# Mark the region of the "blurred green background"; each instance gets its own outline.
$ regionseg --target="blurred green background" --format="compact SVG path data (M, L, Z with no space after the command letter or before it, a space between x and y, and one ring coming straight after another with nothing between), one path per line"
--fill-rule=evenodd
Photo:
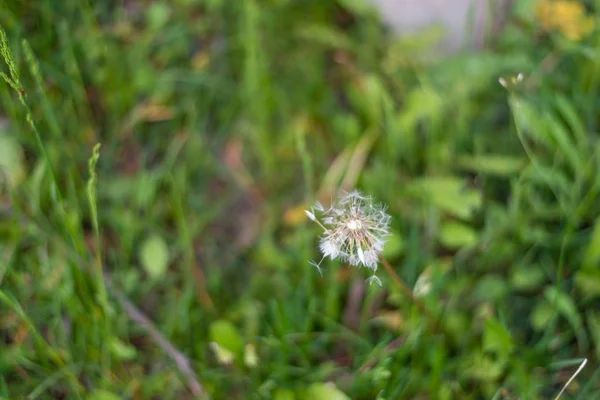
M600 34L597 29L600 1L519 0L501 35L488 39L484 50L440 57L431 47L443 33L436 29L398 38L386 31L375 12L360 1L286 0L62 0L0 0L0 23L6 32L0 86L0 394L5 399L272 399L276 400L411 399L553 399L585 358L590 361L564 393L562 399L599 399L600 381L600 177L599 136ZM339 190L357 187L388 205L393 231L384 255L438 324L436 329L381 268L382 287L365 283L369 273L326 259L322 278L308 262L318 258L319 229L302 212L317 200L328 203Z

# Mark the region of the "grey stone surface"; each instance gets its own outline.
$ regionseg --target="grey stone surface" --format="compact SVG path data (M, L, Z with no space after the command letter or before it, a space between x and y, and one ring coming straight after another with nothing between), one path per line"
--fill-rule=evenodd
M496 34L500 29L511 6L512 0L368 0L380 11L383 21L393 28L398 34L411 34L432 26L443 26L444 32L439 44L439 50L453 52L463 48L477 48L481 47L486 36Z

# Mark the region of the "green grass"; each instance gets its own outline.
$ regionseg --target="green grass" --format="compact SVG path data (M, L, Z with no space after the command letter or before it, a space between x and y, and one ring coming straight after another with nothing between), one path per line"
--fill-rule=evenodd
M489 50L439 59L424 56L432 33L400 39L389 36L373 12L348 2L272 0L84 1L0 1L0 24L3 29L0 93L0 398L136 399L155 398L270 399L554 399L585 357L589 362L560 398L600 400L600 156L599 125L600 37L596 32L581 42L570 42L558 32L544 33L526 1L521 3L502 35L489 43ZM318 199L326 203L340 190L357 187L388 205L393 231L384 255L410 288L428 288L419 298L428 315L408 299L381 267L382 287L366 285L369 273L325 260L322 277L308 262L317 258L319 229L302 212ZM521 71L523 82L510 81ZM504 76L508 89L497 83Z

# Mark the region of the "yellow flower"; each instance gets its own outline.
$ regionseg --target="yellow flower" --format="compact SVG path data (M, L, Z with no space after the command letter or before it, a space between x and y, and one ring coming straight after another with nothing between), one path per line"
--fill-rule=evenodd
M540 23L544 30L549 31L557 30L570 40L577 41L590 34L595 29L595 22L593 18L587 15L583 6L580 2L572 0L540 0L536 9L536 15Z

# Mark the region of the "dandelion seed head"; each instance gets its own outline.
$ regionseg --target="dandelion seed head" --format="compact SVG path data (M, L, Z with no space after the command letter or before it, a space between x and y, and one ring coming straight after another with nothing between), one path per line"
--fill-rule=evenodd
M387 213L384 206L375 202L373 198L364 195L358 190L343 194L326 209L319 203L312 207L310 212L315 219L325 230L319 242L319 248L323 256L333 260L337 258L354 266L369 268L376 272L379 257L385 245L385 239L389 234L389 226L391 218ZM320 221L314 214L315 209L322 214Z
M353 230L360 229L361 227L360 221L352 219L353 220L348 221L347 226L348 229Z

